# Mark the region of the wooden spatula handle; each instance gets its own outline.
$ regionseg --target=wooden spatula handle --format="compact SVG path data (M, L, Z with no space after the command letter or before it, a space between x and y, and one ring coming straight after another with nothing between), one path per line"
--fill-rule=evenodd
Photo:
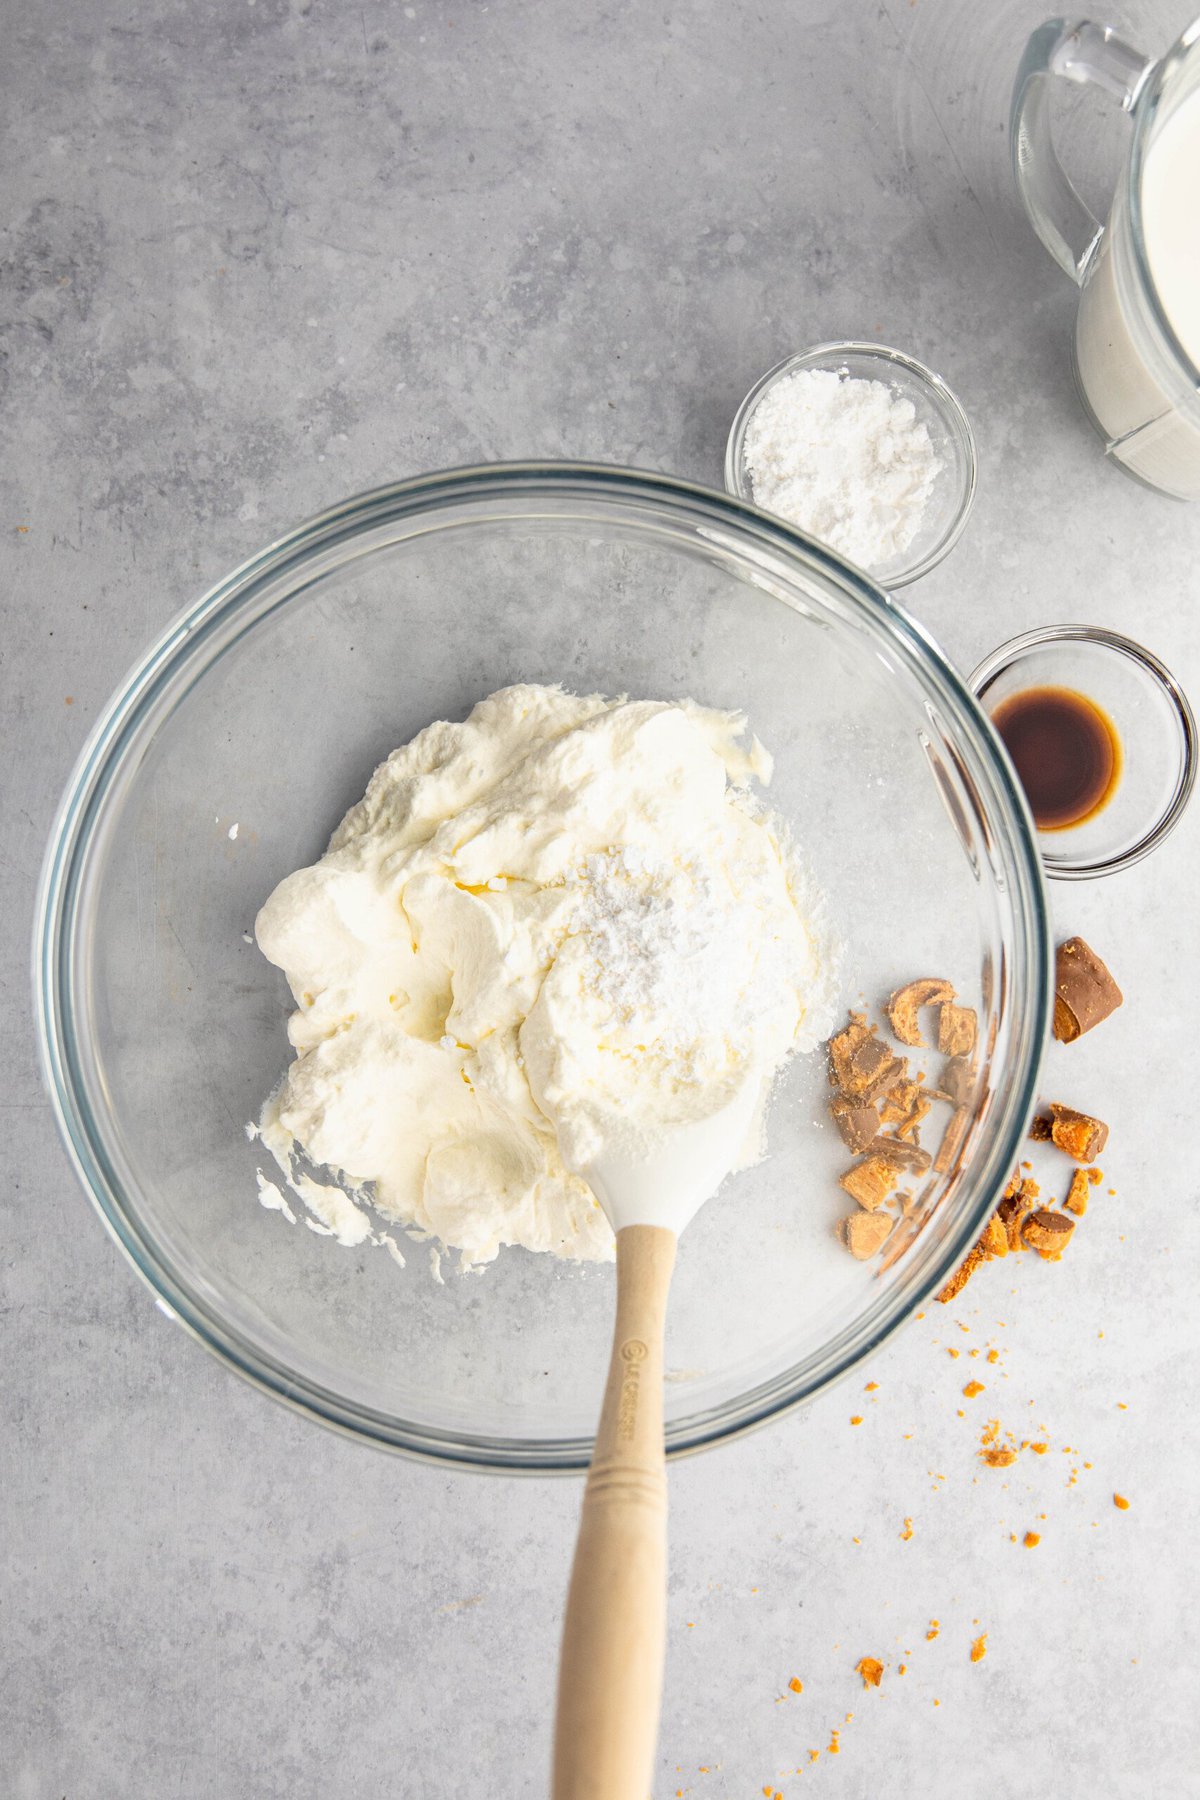
M674 1232L654 1226L629 1226L617 1233L617 1312L609 1374L582 1511L566 1609L560 1662L553 1782L553 1800L648 1800L661 1700L665 1632L667 1495L663 1415L663 1339L666 1305L677 1242Z

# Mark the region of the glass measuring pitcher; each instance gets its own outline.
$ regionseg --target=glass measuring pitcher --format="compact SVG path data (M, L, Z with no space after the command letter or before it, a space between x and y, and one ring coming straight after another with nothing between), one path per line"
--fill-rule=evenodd
M1009 135L1015 178L1030 220L1046 248L1082 289L1074 335L1074 371L1082 403L1109 456L1147 485L1180 498L1200 499L1200 18L1159 61L1144 56L1100 24L1058 19L1045 23L1029 38L1015 83ZM1052 146L1050 120L1051 84L1056 79L1096 85L1115 98L1133 119L1133 139L1106 226L1097 221L1075 190Z

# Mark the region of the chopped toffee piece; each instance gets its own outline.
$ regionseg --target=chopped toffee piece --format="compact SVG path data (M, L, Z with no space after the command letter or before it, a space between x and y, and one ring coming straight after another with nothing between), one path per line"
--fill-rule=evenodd
M928 1090L934 1098L943 1099L954 1105L965 1104L969 1098L974 1079L969 1057L960 1055L952 1057L945 1063L935 1089Z
M867 1149L879 1131L880 1115L875 1106L863 1103L844 1094L837 1094L830 1102L829 1110L845 1143L853 1153L858 1154Z
M901 1138L915 1138L920 1127L930 1110L930 1099L919 1093L912 1109L906 1118L898 1125L896 1135Z
M898 1168L917 1173L923 1173L930 1168L932 1160L930 1153L916 1145L901 1140L897 1137L883 1135L875 1138L869 1146L870 1156L882 1158Z
M1023 1231L1024 1242L1046 1260L1057 1260L1069 1242L1075 1228L1074 1222L1060 1213L1039 1209L1026 1220Z
M970 1095L974 1080L974 1072L968 1057L960 1055L948 1059L944 1066L940 1080L940 1086L956 1104L965 1104Z
M974 1009L947 1002L938 1009L938 1049L942 1054L953 1057L968 1055L974 1046L977 1032L977 1017Z
M856 1666L856 1672L860 1674L865 1688L879 1687L884 1670L883 1664L877 1659L864 1656Z
M1103 962L1083 939L1075 936L1057 947L1056 958L1053 1036L1063 1042L1071 1042L1104 1020L1124 1002L1121 991Z
M1048 1115L1036 1115L1031 1122L1029 1137L1036 1141L1050 1141L1052 1134L1052 1118Z
M1069 1190L1063 1202L1064 1207L1077 1216L1082 1216L1086 1213L1088 1204L1089 1172L1081 1168L1076 1170L1072 1176Z
M881 1211L869 1212L860 1210L840 1221L839 1232L850 1253L859 1260L867 1260L880 1250L890 1234L893 1222L889 1214Z
M867 1211L877 1211L897 1183L898 1172L895 1166L883 1158L872 1154L863 1159L839 1178L840 1185Z
M921 1008L951 1002L954 996L954 988L949 982L935 978L922 978L910 982L893 993L885 1007L894 1036L906 1045L917 1047L924 1044L918 1017Z
M959 1106L954 1111L947 1126L932 1166L935 1173L944 1174L950 1170L962 1146L970 1121L970 1109L965 1106Z
M960 1292L977 1268L985 1261L1006 1256L1010 1247L1008 1234L1000 1222L998 1215L994 1214L988 1221L983 1231L965 1260L949 1283L938 1294L936 1299L945 1304Z
M871 1028L852 1018L851 1022L829 1042L831 1080L844 1096L869 1104L905 1074L905 1062L875 1037Z
M842 1091L848 1091L852 1073L853 1057L872 1036L872 1031L861 1016L851 1015L850 1022L828 1042L831 1082Z
M1009 1252L1019 1252L1023 1247L1022 1232L1025 1220L1036 1204L1036 1184L1021 1182L1014 1194L1007 1194L998 1207L996 1217L1005 1229ZM1029 1192L1030 1187L1034 1189L1033 1193Z
M881 1109L881 1117L884 1123L891 1124L906 1121L917 1104L921 1090L917 1080L901 1079L886 1091L883 1097Z
M1092 1163L1104 1148L1108 1137L1108 1126L1095 1118L1057 1103L1051 1103L1051 1141L1080 1164Z
M981 1263L987 1260L986 1254L977 1243L968 1253L965 1259L936 1296L939 1303L948 1304L960 1293Z
M892 1055L891 1051L885 1051L886 1060L877 1063L875 1072L867 1078L864 1086L857 1092L856 1097L868 1104L874 1104L898 1081L904 1080L907 1075L907 1064L904 1058Z
M1000 1258L1008 1255L1009 1245L1007 1232L1004 1225L996 1213L988 1221L977 1243L989 1258Z

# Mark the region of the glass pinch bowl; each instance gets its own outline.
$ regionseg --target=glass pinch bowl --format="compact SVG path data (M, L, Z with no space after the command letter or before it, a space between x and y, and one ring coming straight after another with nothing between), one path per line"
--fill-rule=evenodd
M977 478L977 460L973 431L963 407L944 379L911 356L882 344L846 341L821 344L785 359L766 372L747 393L733 421L726 449L724 478L727 491L754 504L754 485L745 458L745 441L754 412L770 388L799 371L816 369L850 379L883 383L895 397L911 402L917 422L924 425L940 464L917 534L909 547L887 563L869 568L872 578L889 591L912 584L936 568L962 536L973 504Z
M967 688L923 630L866 578L799 533L729 497L666 478L597 466L530 463L433 474L348 500L260 552L181 616L148 651L100 718L70 782L46 857L38 908L35 979L44 1067L63 1136L85 1190L162 1307L234 1369L301 1412L368 1441L456 1466L551 1472L585 1465L607 1360L613 1272L507 1249L479 1275L432 1277L429 1246L400 1239L405 1267L370 1244L350 1251L257 1204L255 1175L264 1153L244 1132L288 1061L286 984L249 938L257 908L283 875L314 859L380 759L436 717L459 718L494 688L522 680L742 709L777 760L770 801L791 823L845 945L844 1000L874 1004L913 976L947 975L980 1017L978 1073L961 1150L946 1171L914 1183L914 1209L873 1263L855 1262L834 1230L851 1205L835 1180L850 1159L827 1118L824 1058L796 1057L781 1078L769 1121L769 1156L706 1205L682 1241L668 1332L667 1443L672 1455L717 1443L797 1405L852 1369L940 1286L975 1238L1011 1167L1031 1109L1049 999L1046 905L1033 831L1009 767Z

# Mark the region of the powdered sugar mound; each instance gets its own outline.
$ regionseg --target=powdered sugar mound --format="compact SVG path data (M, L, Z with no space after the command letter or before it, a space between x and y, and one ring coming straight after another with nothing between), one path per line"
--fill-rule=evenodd
M579 896L572 928L586 938L589 952L588 986L609 1011L624 1043L637 1042L663 1061L675 1081L698 1080L719 1045L721 1055L748 1055L756 1026L783 1002L796 1014L798 977L827 968L832 958L806 955L800 914L789 915L794 931L781 935L778 905L781 882L770 884L759 866L742 867L736 884L722 862L701 856L674 861L633 845L590 856L574 882ZM816 1009L823 1023L827 1008L818 1001Z
M743 454L756 504L797 524L862 567L879 569L902 555L914 542L942 464L924 423L917 420L914 405L883 382L847 377L828 369L800 369L770 385L755 407L746 432Z

